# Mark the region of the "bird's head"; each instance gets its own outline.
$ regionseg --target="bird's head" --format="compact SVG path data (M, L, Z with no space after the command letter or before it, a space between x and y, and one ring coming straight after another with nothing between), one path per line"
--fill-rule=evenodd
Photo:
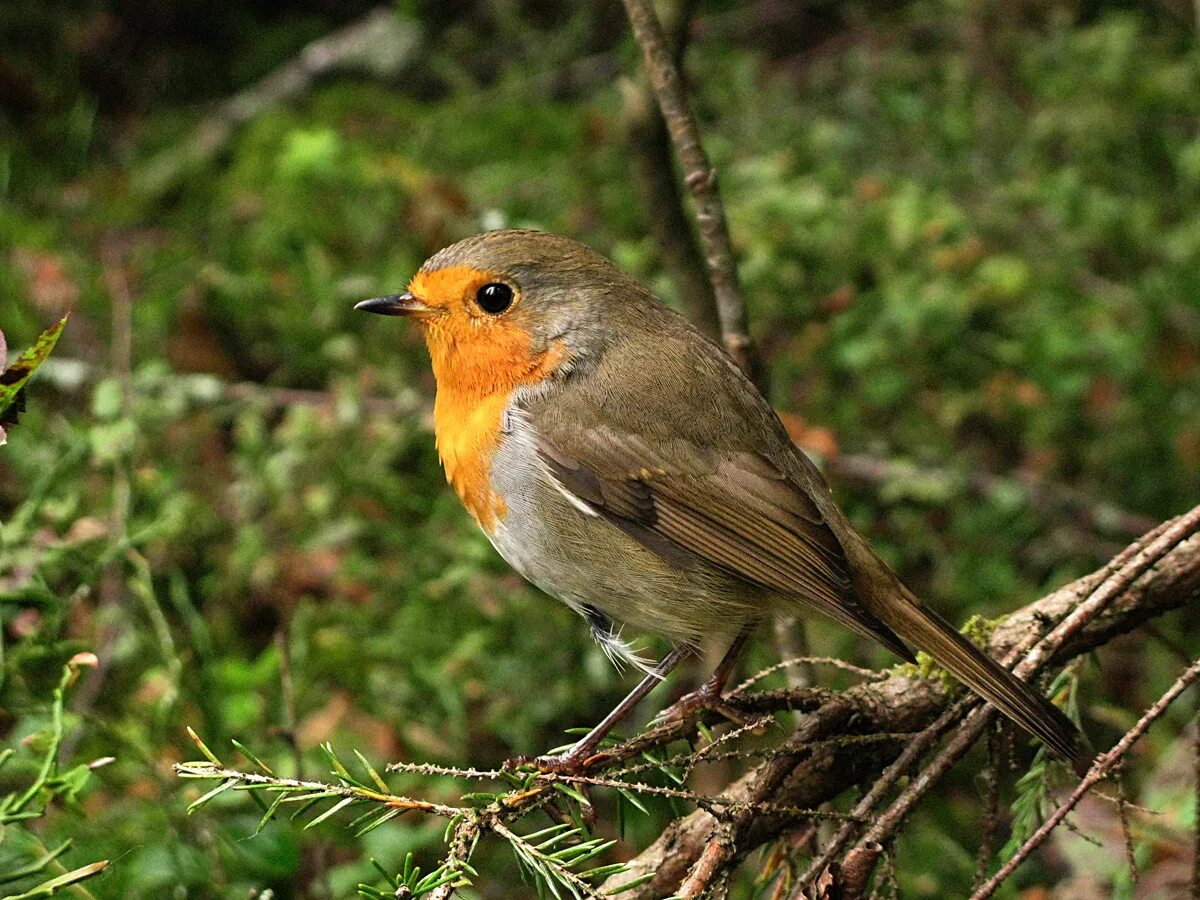
M568 238L533 230L504 230L484 233L449 246L428 259L412 279L406 292L359 302L358 310L412 318L422 327L439 387L468 383L479 388L513 386L563 370L588 366L639 312L656 302L646 289L596 252Z

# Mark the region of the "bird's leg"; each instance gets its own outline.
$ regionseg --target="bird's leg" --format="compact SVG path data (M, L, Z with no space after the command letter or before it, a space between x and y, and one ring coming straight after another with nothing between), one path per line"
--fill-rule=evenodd
M543 771L564 772L579 771L595 755L601 741L648 693L670 673L689 651L685 647L675 646L606 717L564 754L542 756L532 760L520 757L510 761L506 766L530 763Z
M707 709L714 710L737 724L744 725L750 724L751 718L724 702L722 692L732 673L739 657L753 631L753 625L743 628L735 638L714 672L698 689L685 695L659 714L654 721L658 723L684 719L700 710Z

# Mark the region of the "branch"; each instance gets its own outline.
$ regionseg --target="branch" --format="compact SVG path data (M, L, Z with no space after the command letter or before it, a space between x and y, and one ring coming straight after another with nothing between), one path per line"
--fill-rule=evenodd
M671 277L688 318L707 335L715 339L720 338L720 324L711 282L686 211L686 203L680 191L673 164L671 140L647 78L623 81L621 85L623 99L622 120L631 154L632 167L644 213L644 218L664 268ZM670 49L677 66L684 49L694 0L669 4L664 13L664 28L670 35Z
M799 729L779 746L738 746L747 733L774 721L768 717L714 737L700 726L716 713L670 722L605 748L583 773L461 769L429 764L395 763L388 770L500 783L501 791L471 791L453 805L396 794L361 754L358 760L367 777L353 776L328 745L323 746L336 782L279 777L240 743L233 744L259 771L247 772L225 765L193 734L204 760L177 765L179 775L216 783L188 808L193 812L229 790L275 795L259 827L289 803L313 817L305 827L313 827L347 810L356 814L351 826L362 834L410 811L450 818L447 854L441 865L418 883L408 867L389 881L399 897L423 885L445 900L475 872L469 861L477 842L488 833L507 841L538 885L564 887L577 896L602 896L616 889L641 898L673 893L690 898L708 897L750 850L803 822L838 821L847 836L874 822L862 843L821 870L817 897L860 897L882 850L875 836L892 834L873 817L819 808L848 788L870 778L898 756L931 738L914 734L942 714L943 723L959 723L973 698L959 702L960 713L946 713L952 691L943 679L916 676L916 667L902 666L892 674L844 691L796 690L749 692L756 678L735 689L729 700L747 709L798 709L805 713ZM1200 588L1200 537L1186 538L1200 526L1200 506L1128 548L1104 569L1031 605L1013 618L1025 626L995 628L989 649L1000 657L1028 654L1016 671L1026 672L1089 649L1153 616L1186 603ZM617 791L619 802L641 809L638 793L696 805L697 812L671 824L654 846L630 863L582 867L614 843L589 836L575 822L591 808L584 791L597 788ZM717 797L687 789L686 782L698 764L759 757L764 761ZM518 833L512 825L541 810L559 824L530 833ZM883 820L898 823L922 793L903 793ZM968 717L936 764L950 759L977 710ZM937 778L932 765L915 780L926 788ZM669 747L682 739L693 743L685 752L666 756ZM1060 623L1044 639L1036 640L1051 621Z
M420 42L420 34L415 25L400 18L392 6L382 6L339 31L306 46L300 54L254 84L221 103L194 131L188 140L148 161L135 176L135 187L145 198L154 199L173 189L187 176L212 159L228 145L237 130L268 109L278 106L303 94L319 79L335 71L355 68L368 70L382 78L395 76L413 59Z
M843 454L827 458L825 465L832 476L874 486L900 479L932 479L964 485L983 496L1019 492L1029 500L1029 506L1070 525L1121 534L1130 539L1147 533L1154 525L1152 518L1123 510L1108 502L1096 500L1069 486L1042 480L1028 474L1000 475L981 471L967 475L948 467L920 467L906 461L890 460L863 454ZM174 373L149 375L141 372L134 374L134 392L142 396L168 388L182 392L189 402L203 407L225 402L259 404L275 411L295 406L332 407L338 398L334 391L276 387L250 382L226 382L213 375L200 373ZM408 389L391 397L366 395L356 399L367 413L391 417L412 417L431 428L433 410L425 398L416 390ZM78 393L91 386L102 373L86 362L75 358L49 358L38 372L42 382L66 393ZM788 652L787 657L805 654Z
M754 378L756 361L748 330L746 307L741 292L724 210L720 199L715 170L707 158L698 129L689 107L679 71L668 49L661 26L648 0L623 0L636 40L642 51L647 72L682 169L684 181L693 197L700 241L704 251L725 347L741 368Z
M996 658L1006 658L1028 646L1030 635L1043 635L1049 623L1064 623L1055 631L1057 647L1034 654L1034 665L1059 664L1140 626L1143 622L1194 601L1200 591L1200 539L1194 536L1175 544L1154 563L1155 555L1200 520L1200 507L1132 545L1108 566L1046 596L1007 618L991 635L988 650ZM826 706L836 706L836 713L818 711L805 720L821 715L824 724L807 725L806 733L814 738L830 737L827 728L858 735L916 732L928 726L949 709L952 697L940 682L916 677L903 667L885 680L862 684L838 694ZM903 752L907 742L897 739L848 744L828 741L806 751L798 748L793 767L767 798L775 805L813 808L838 796L842 791L876 775ZM672 823L653 845L631 862L626 878L649 875L652 880L625 896L644 899L673 893L704 853L724 823L702 809ZM723 864L732 865L753 848L776 837L794 823L785 816L759 816L746 823L739 841ZM728 788L726 798L750 798L759 784L770 785L778 781L769 761L748 773ZM1072 616L1090 598L1097 598L1084 615ZM962 723L957 714L948 716L946 724Z
M952 764L972 747L988 726L995 713L994 707L982 705L977 697L971 696L964 699L908 747L875 784L855 809L853 815L864 818L873 814L874 808L901 777L910 772L917 761L949 727L957 725L954 738L932 762L915 777L884 814L875 819L874 824L859 843L859 847L887 842L894 836L900 825ZM1028 680L1047 664L1061 648L1089 623L1094 622L1117 597L1150 568L1200 529L1200 506L1189 513L1161 526L1121 553L1103 570L1108 575L1047 635L1038 641L1037 630L1027 631L1009 657L1014 657L1028 649L1024 659L1015 667L1014 673ZM836 856L853 835L853 827L846 824L800 881L800 889L811 883Z
M1099 757L1086 777L1027 840L1004 866L972 895L971 900L985 900L993 895L998 888L1065 818L1093 786L1113 773L1125 755L1153 723L1164 714L1169 706L1183 691L1200 677L1200 660L1185 671L1167 691L1121 739L1113 749Z
M1115 599L1141 576L1200 529L1200 506L1186 514L1163 525L1123 551L1103 570L1105 577L1047 636L1037 640L1038 630L1025 630L1024 637L1018 638L1006 664L1022 653L1028 651L1013 672L1028 680L1047 665L1060 649L1090 623L1097 621ZM896 799L886 813L878 817L859 845L888 842L917 804L954 762L970 749L987 728L995 713L994 707L982 705L973 695L960 702L961 709L947 725L958 724L954 738ZM871 814L874 804L911 766L900 766L909 750L915 750L914 763L935 738L924 742L917 740L873 787L867 798L856 807L855 814L864 817ZM850 835L850 829L843 827L837 838L813 865L802 882L807 884L820 870L820 866L833 858Z
M912 781L883 816L879 817L855 850L861 850L888 842L918 802L959 757L973 746L994 714L994 708L981 706L978 698L971 696L957 703L905 749L852 812L851 817L800 881L795 896L802 899L805 889L826 872L856 831L856 822L869 820L878 804L893 786L950 727L959 725L954 738L944 751ZM1129 548L1108 566L1110 575L1048 635L1033 647L1014 671L1024 679L1032 676L1047 663L1057 649L1102 612L1108 604L1145 571L1200 528L1200 506L1191 513L1160 528L1133 547ZM738 838L745 830L744 823L736 823L732 841L723 834L710 840L680 893L683 897L698 897L708 888L713 878L736 859ZM763 773L758 781L768 781L771 773Z
M1128 512L1106 501L1098 501L1071 487L1044 480L1030 473L1019 471L1010 476L1001 476L979 470L966 473L939 467L920 467L908 463L860 454L842 454L828 457L825 464L829 472L836 477L873 486L904 479L920 478L965 485L973 492L985 497L1017 490L1028 499L1029 505L1067 519L1086 530L1108 532L1130 539L1143 535L1155 526L1155 520L1150 517Z

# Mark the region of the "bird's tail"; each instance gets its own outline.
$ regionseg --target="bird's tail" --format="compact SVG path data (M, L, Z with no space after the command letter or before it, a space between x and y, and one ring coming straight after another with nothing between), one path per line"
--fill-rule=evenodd
M1039 739L1055 754L1071 764L1078 775L1083 776L1090 767L1092 758L1078 729L1063 712L1032 686L1018 678L980 650L948 622L909 592L897 579L896 584L903 596L886 603L871 605L872 611L905 641L929 654L933 659L1031 734Z

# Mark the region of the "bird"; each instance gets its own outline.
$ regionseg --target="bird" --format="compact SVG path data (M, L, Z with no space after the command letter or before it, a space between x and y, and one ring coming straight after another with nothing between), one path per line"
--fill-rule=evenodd
M569 238L538 230L502 229L471 236L438 251L421 266L403 292L360 301L357 310L412 319L422 330L435 378L434 426L436 446L447 480L500 555L526 579L582 616L608 656L643 670L644 678L610 714L563 755L539 757L534 763L548 770L574 771L592 763L605 735L689 653L716 640L730 640L729 649L710 679L674 707L682 712L702 706L730 712L720 695L743 646L760 622L773 615L822 614L913 663L920 649L1082 774L1090 762L1079 730L1051 700L992 660L910 590L841 512L821 471L793 442L771 406L725 350L604 256ZM642 658L623 637L625 629L668 638L672 648L656 665Z

